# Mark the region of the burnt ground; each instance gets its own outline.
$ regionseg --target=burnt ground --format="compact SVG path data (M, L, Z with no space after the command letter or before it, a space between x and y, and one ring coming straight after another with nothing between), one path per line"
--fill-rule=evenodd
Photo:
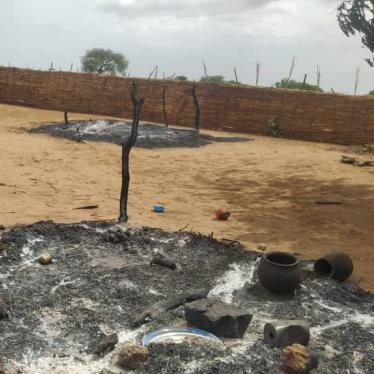
M311 348L320 358L319 366L311 373L374 373L374 296L350 284L339 284L327 279L316 278L312 273L304 273L305 279L293 298L277 298L267 293L257 285L256 270L260 254L245 250L239 243L217 241L211 237L186 232L168 233L158 229L140 228L125 228L109 222L85 222L78 224L56 224L50 221L13 229L3 234L0 244L0 279L2 291L9 305L9 317L0 321L0 351L4 360L21 369L25 373L107 373L117 373L119 369L113 365L115 352L100 359L91 354L103 333L118 332L120 343L139 343L145 333L161 327L183 325L183 307L166 313L155 320L137 329L130 327L134 318L150 304L189 289L210 288L210 295L238 305L250 311L254 317L243 339L225 341L223 347L207 344L155 345L150 347L150 360L135 373L277 373L279 368L279 349L265 346L262 337L263 325L273 319L304 318L311 326ZM177 270L149 265L154 251L162 251L177 261ZM34 259L47 252L52 254L54 261L49 267L38 264Z
M131 133L131 123L117 120L90 120L88 121L70 121L70 124L58 123L45 124L29 131L36 133L47 133L58 137L62 137L78 141L82 140L103 141L121 145ZM207 145L216 142L237 142L248 141L248 138L228 137L217 137L205 134L201 134L197 137L194 130L172 128L159 125L143 123L139 127L138 136L136 146L144 148L186 147L195 147Z

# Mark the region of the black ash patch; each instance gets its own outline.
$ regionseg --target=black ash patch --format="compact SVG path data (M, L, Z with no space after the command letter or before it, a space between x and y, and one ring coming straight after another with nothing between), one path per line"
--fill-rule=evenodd
M184 325L184 307L167 312L141 328L132 329L132 321L149 305L189 289L210 288L212 296L228 299L255 315L243 340L225 340L224 346L191 343L154 345L150 347L150 359L135 373L276 373L279 369L280 349L267 347L263 341L263 327L266 322L275 319L302 318L311 325L311 349L321 358L315 373L374 372L373 352L374 338L373 295L347 284L341 284L306 273L305 280L293 298L278 298L265 292L257 283L256 270L260 254L245 250L240 244L223 241L192 233L171 233L151 228L125 228L110 222L85 222L78 224L57 224L49 221L11 230L3 234L0 247L9 256L0 258L0 280L3 293L9 305L9 317L0 321L0 352L4 359L12 362L26 373L118 373L110 354L101 359L92 354L102 334L118 333L119 344L140 342L143 335L158 328ZM165 253L177 262L177 270L150 265L151 258L156 251ZM45 253L51 253L54 262L46 267L39 264L34 259Z
M70 124L56 123L45 124L31 130L32 133L47 133L54 136L67 138L73 140L82 141L80 140L102 141L121 145L130 136L131 128L131 123L122 121L112 120L96 120L94 121L70 121ZM139 126L136 146L143 148L189 147L197 147L202 146L216 142L239 142L248 141L248 138L228 137L217 137L205 134L196 135L195 131L187 129L179 129L152 124L144 123Z

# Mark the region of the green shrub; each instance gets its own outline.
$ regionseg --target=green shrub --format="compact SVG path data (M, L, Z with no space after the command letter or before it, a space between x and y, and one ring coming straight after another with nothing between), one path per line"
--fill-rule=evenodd
M319 92L323 92L323 90L319 87L315 85L311 85L307 83L299 82L293 79L289 80L286 77L279 82L274 83L274 87L278 88L295 89L311 91Z
M282 130L282 124L277 116L273 116L268 120L267 125L267 133L272 136L276 137L280 137Z

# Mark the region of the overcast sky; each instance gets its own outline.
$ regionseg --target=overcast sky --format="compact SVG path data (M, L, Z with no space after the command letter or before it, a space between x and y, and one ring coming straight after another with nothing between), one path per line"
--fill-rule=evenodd
M183 74L192 79L199 79L203 73L202 62L204 58L210 75L222 74L228 79L233 79L233 66L237 68L239 79L245 83L253 84L255 80L255 67L257 61L261 63L261 85L270 85L288 75L292 55L296 57L295 79L302 80L306 72L310 83L316 83L316 65L321 65L321 81L323 89L349 93L353 92L355 70L358 65L361 71L359 93L365 93L374 88L374 71L363 60L367 55L358 38L346 38L336 23L336 8L339 1L333 0L63 0L0 0L0 31L2 36L0 46L0 64L22 67L47 68L52 60L56 67L68 70L72 61L78 68L82 54L89 48L109 48L124 54L130 62L129 71L131 76L146 77L157 63L161 75Z

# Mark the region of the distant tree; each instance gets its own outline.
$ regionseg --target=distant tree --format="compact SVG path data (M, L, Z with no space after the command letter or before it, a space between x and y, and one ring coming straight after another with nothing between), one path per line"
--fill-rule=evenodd
M221 75L207 75L209 76L205 76L201 77L200 82L209 83L224 83L225 81L225 77Z
M339 6L337 10L337 18L341 29L347 37L353 36L359 34L361 37L362 44L374 55L374 0L344 0ZM374 56L365 59L370 66L374 67Z
M114 52L109 49L100 49L97 48L86 51L85 55L81 58L82 68L83 72L90 72L109 73L115 75L124 75L128 67L128 61L123 54Z
M186 81L189 79L185 76L183 75L179 75L175 77L174 80L182 81Z
M319 87L315 85L312 85L307 83L299 82L293 79L289 80L286 77L279 82L276 82L274 85L275 88L298 89L301 90L313 91L322 92L324 91Z
M374 90L371 90L369 93L369 95L374 95Z

